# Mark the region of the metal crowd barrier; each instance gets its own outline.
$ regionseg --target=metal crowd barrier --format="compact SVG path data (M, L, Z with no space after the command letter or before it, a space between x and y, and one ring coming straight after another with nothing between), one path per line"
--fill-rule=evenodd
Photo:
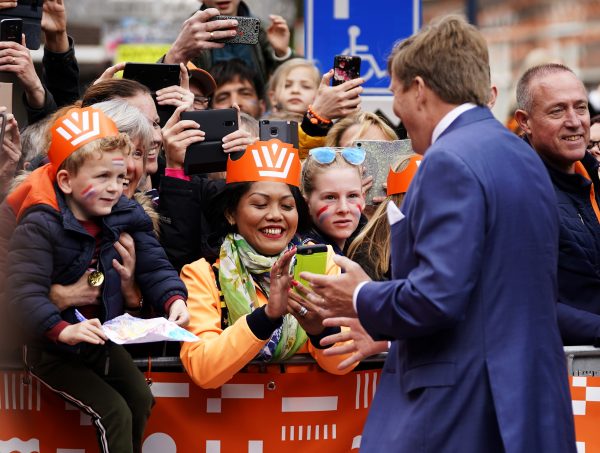
M567 361L567 367L569 375L574 376L584 376L589 377L600 376L600 348L586 345L580 345L576 346L565 346L564 350ZM140 369L147 369L150 363L153 370L183 370L179 357L173 356L167 356L163 357L137 358L133 360ZM299 354L286 361L280 363L289 365L300 364L309 364L314 363L314 359L308 354ZM15 370L22 369L23 365L18 360L0 360L0 370ZM383 363L388 353L382 353L363 360L362 363L367 364L372 364ZM266 365L261 361L255 360L249 363L252 365Z

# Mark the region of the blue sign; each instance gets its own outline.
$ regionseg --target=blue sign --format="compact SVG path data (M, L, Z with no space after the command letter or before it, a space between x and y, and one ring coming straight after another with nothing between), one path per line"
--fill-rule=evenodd
M365 95L390 95L389 87L390 81L387 72L387 59L395 42L411 35L419 29L420 21L420 0L386 0L372 3L361 0L305 0L306 33L305 43L306 57L314 61L324 73L333 67L334 56L339 54L352 55L361 57L361 76L366 80L363 86Z

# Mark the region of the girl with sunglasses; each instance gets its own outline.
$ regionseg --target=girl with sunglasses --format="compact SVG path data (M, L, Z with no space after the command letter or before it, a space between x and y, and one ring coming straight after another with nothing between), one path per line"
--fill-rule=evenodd
M366 158L364 150L357 148L345 148L324 147L311 149L302 169L302 192L308 206L312 227L303 237L303 243L329 244L337 254L343 255L348 239L352 237L359 226L365 204L362 183L362 164ZM367 222L363 219L362 224Z

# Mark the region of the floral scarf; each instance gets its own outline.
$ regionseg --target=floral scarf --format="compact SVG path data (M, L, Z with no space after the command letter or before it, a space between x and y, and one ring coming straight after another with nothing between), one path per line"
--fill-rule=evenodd
M255 251L240 234L234 233L227 235L220 249L219 276L220 287L228 309L229 325L233 325L239 318L250 313L259 307L254 280L268 298L270 290L270 271L273 265L284 253L271 257L264 256ZM283 323L274 333L258 355L258 358L268 361L277 360L284 360L292 356L308 340L305 332L292 315L286 314L283 318Z

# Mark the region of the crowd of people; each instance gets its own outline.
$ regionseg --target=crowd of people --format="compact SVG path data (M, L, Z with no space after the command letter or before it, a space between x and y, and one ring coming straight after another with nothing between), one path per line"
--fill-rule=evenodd
M449 16L395 45L389 60L394 112L407 130L414 152L396 162L388 177L387 196L365 203L374 181L364 173L365 150L353 144L358 140L397 141L396 131L377 115L360 110L361 77L331 86L332 70L322 75L313 63L291 52L289 27L280 16L271 16L256 45L223 44L220 40L235 35L235 19L212 20L217 16L252 16L245 2L204 0L199 10L184 22L178 37L160 62L180 65L180 84L153 92L139 82L116 77L125 64L112 65L81 93L75 44L68 34L63 0L44 0L42 28L45 39L42 77L38 77L25 42L0 42L0 70L12 74L23 89L27 121L22 125L1 105L4 134L0 139L0 311L3 358L25 345L24 363L33 376L93 417L101 451L141 451L144 429L153 404L152 394L127 349L108 340L101 324L126 312L144 317L165 316L199 338L176 349L192 382L204 388L220 387L256 360L278 364L298 353L313 356L315 372L347 374L369 355L389 351L361 442L363 451L575 452L575 444L563 344L600 344L600 198L598 117L590 119L586 89L573 70L559 63L537 65L523 74L517 86L516 122L525 135L518 137L495 119L488 108L499 94L491 84L487 46L480 32L460 19ZM240 128L223 138L222 150L239 156L227 160L227 172L187 175L184 164L187 147L205 140L203 125L180 117L184 111L237 108ZM261 172L258 119L295 120L298 128L298 150L274 140L268 145L290 157L285 172ZM318 244L327 245L326 274L305 274L306 286L291 275L297 247ZM175 111L161 128L157 107L169 106ZM14 2L0 1L0 8L12 7Z

